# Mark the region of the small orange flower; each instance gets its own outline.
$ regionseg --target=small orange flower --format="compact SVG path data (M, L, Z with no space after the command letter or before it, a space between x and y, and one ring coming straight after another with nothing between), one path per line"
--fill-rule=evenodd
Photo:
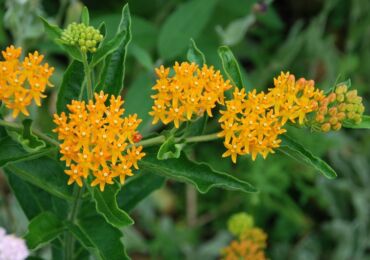
M16 48L12 46L5 48L7 49L1 53L5 61L0 61L0 99L6 106L8 108L13 110L12 117L16 117L20 112L27 116L29 115L27 108L32 102L33 99L37 106L41 106L41 99L46 97L44 93L47 86L51 87L53 85L48 81L54 70L55 69L47 64L41 64L44 57L37 52L31 53L21 62L19 58L21 54L21 48Z
M114 178L118 176L122 185L126 176L132 176L132 166L138 170L137 162L146 154L142 152L142 146L134 146L135 138L139 134L136 130L141 121L136 114L123 118L124 109L122 107L123 101L119 95L117 98L111 95L110 102L110 107L105 105L108 96L101 92L99 94L94 93L95 101L90 100L87 105L84 101L77 101L73 100L71 104L67 106L70 112L67 116L64 112L59 116L54 114L54 121L57 126L54 130L58 134L58 138L64 142L60 145L61 160L66 160L66 165L71 167L64 172L70 176L68 184L76 182L79 186L83 186L83 179L87 178L90 172L96 178L92 181L91 186L99 185L100 190L104 192L105 184L114 184ZM128 145L133 147L127 149Z
M200 69L195 63L184 62L180 64L176 62L173 68L175 74L169 78L170 69L162 66L156 70L158 79L153 88L157 93L152 96L154 103L152 110L149 114L154 117L153 124L157 123L160 119L165 125L173 121L176 128L178 128L182 122L192 119L193 115L198 116L202 116L205 112L212 117L212 110L216 105L216 103L224 104L224 92L231 88L230 82L224 80L220 72L212 67L205 65Z

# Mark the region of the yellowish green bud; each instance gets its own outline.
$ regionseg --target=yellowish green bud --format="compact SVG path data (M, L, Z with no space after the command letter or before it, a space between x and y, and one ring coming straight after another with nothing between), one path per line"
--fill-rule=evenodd
M345 98L344 94L338 94L337 96L337 100L338 102L342 102L346 99Z
M345 94L343 93L347 92L348 88L347 85L341 85L337 87L336 86L335 93L338 94Z
M330 123L326 123L321 126L321 131L324 132L329 132L331 130L331 126Z
M233 235L238 236L246 231L250 229L254 226L254 222L253 217L245 213L240 213L232 215L228 221L228 229Z
M340 130L342 125L340 125L342 124L338 122L338 123L332 126L332 128L335 132L336 131Z

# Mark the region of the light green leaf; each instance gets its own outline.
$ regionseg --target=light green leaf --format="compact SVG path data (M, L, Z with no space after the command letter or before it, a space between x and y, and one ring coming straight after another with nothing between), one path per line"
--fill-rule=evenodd
M68 200L72 200L73 198L71 188L72 187L67 185L68 178L63 169L56 161L48 157L42 157L37 159L14 163L7 165L5 168L22 179L60 198Z
M244 37L248 30L254 23L256 19L255 15L253 14L248 14L247 16L237 19L230 23L224 31L220 26L216 28L219 35L221 36L223 44L231 46L235 45L242 41L243 37Z
M78 61L73 60L64 73L63 79L58 93L57 100L56 108L58 114L68 111L67 104L71 104L71 100L77 100L81 97L82 85L84 81L84 67L82 63Z
M45 32L47 35L51 40L55 40L60 38L62 33L62 29L55 25L50 24L45 18L41 17L40 16L41 22L42 20L44 26Z
M149 172L143 171L139 171L141 172L130 178L125 182L122 189L119 192L117 196L117 201L120 208L128 212L130 211L141 201L154 191L162 187L165 181L164 177Z
M149 53L144 49L137 45L133 44L130 45L129 53L131 53L142 66L149 71L152 72L154 67L153 61Z
M370 116L366 115L363 115L362 117L362 121L358 124L356 124L352 121L345 121L343 125L343 127L347 128L360 129L370 129Z
M235 57L230 49L226 46L220 46L218 50L219 57L221 58L223 69L231 83L235 86L239 88L243 88L244 86L241 74L238 63Z
M179 158L181 154L181 152L185 145L184 143L175 143L175 137L171 136L160 146L160 147L157 154L157 159L160 160L166 160L172 158Z
M190 39L189 50L188 48L187 57L188 61L196 63L199 67L203 67L204 64L206 64L206 59L204 54L200 51L195 42L193 39Z
M55 239L64 229L64 227L62 223L53 213L49 212L44 212L30 221L28 228L28 232L25 237L28 247L29 248L34 250L47 243Z
M214 8L218 0L193 0L182 4L167 18L162 27L159 34L158 44L158 48L160 56L165 59L170 59L175 57L185 50L188 44L189 38L196 38L202 31L205 27L211 16Z
M125 63L127 52L128 45L131 40L131 18L128 5L126 4L122 10L122 15L117 34L124 33L124 38L117 50L110 55L105 59L105 66L98 84L96 88L98 91L102 90L106 93L118 96L120 94L123 88L124 79L125 73Z
M304 147L291 138L284 134L281 138L282 142L280 147L278 150L287 155L295 159L308 165L312 166L322 174L329 179L337 178L336 172L324 161L318 157L314 155Z
M110 185L106 186L104 192L101 192L98 187L90 188L93 197L96 205L96 209L105 219L109 223L113 226L117 228L124 227L128 225L132 225L134 222L127 213L119 208L117 202L117 194L120 190L120 186L116 182L114 185Z
M216 171L206 164L193 162L183 155L178 159L170 159L163 161L157 160L156 155L156 149L151 148L146 150L147 155L139 162L140 167L145 170L169 178L182 182L186 182L195 185L199 192L204 193L208 192L211 188L218 187L230 190L239 190L248 193L257 191L252 185L242 180L240 180L226 173Z
M85 5L82 10L81 17L81 22L87 26L89 25L89 20L90 20L89 16L89 12L87 7Z

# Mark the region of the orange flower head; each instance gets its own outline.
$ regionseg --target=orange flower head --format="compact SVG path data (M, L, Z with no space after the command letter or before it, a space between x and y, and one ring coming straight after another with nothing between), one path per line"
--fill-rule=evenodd
M224 80L220 72L212 67L205 65L200 69L195 63L184 62L180 64L176 62L173 68L174 72L174 76L169 76L170 72L170 68L165 68L162 66L155 70L158 78L153 88L157 93L151 97L155 100L152 110L149 114L154 117L153 124L157 123L160 119L165 125L173 121L176 128L178 128L181 122L191 120L193 116L201 116L205 113L212 117L212 109L218 104L224 104L224 92L232 87L228 80Z
M28 117L29 113L27 108L32 102L34 100L37 106L41 106L41 99L47 97L44 93L47 86L51 87L53 85L48 81L54 70L55 69L46 63L42 64L44 56L35 51L34 53L29 53L27 57L22 61L18 60L21 54L21 48L16 48L12 46L6 48L6 50L1 52L5 61L0 61L0 99L8 109L14 110L12 114L14 118L21 112Z
M132 167L138 169L137 162L146 154L142 152L142 146L135 146L136 135L140 134L136 130L141 121L136 114L126 117L122 117L124 110L122 107L123 101L120 96L117 97L111 96L109 106L105 105L108 96L101 92L94 94L95 101L90 100L87 104L83 101L79 101L73 100L71 104L67 106L70 111L68 115L62 111L61 115L54 114L54 121L57 126L53 131L58 133L58 138L63 141L60 146L61 160L64 160L69 168L65 172L69 177L68 185L76 182L79 186L83 186L83 179L87 179L90 173L95 177L90 186L99 185L101 191L104 191L105 185L114 183L114 180L117 176L123 185L126 176L132 176Z

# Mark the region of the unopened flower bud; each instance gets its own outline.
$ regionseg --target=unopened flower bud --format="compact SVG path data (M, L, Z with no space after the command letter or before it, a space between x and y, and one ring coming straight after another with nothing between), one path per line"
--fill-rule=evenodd
M357 90L350 90L352 91L348 91L346 94L347 99L351 102L352 99L356 97L357 97Z
M337 114L337 107L332 107L328 110L328 114L331 116L333 116Z
M340 121L344 120L346 116L344 112L339 112L336 116L339 121Z
M317 114L316 118L315 119L316 122L320 123L324 122L325 118L324 115L320 114Z
M329 123L332 125L336 125L338 122L338 121L337 117L332 117L329 119Z
M332 92L332 94L331 92L328 96L328 99L329 103L333 103L336 99L336 94Z
M331 128L331 127L330 123L326 123L321 126L321 131L324 132L329 132Z
M354 114L356 113L351 111L347 113L347 118L353 120L354 119L356 114Z
M338 122L338 123L332 126L332 128L335 132L336 131L340 130L342 125L340 125L342 124Z
M345 94L343 93L347 92L348 88L347 85L341 85L337 87L336 86L335 93L338 94Z
M344 94L338 94L337 97L336 101L337 100L338 102L342 102L346 99L345 98Z
M338 105L338 111L343 112L346 110L346 106L348 106L344 103L342 103Z

